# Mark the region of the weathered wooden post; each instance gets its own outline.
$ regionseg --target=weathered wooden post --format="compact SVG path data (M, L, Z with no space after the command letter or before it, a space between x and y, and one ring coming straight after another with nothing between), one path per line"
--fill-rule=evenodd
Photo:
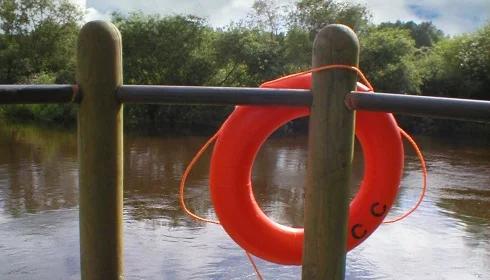
M86 23L80 32L78 43L77 65L77 78L82 96L79 113L78 124L80 173L79 178L80 200L80 231L81 273L82 279L123 279L123 148L122 125L122 106L118 101L115 94L116 90L122 83L122 57L121 36L116 27L110 23L99 21Z
M308 163L307 182L305 198L305 238L304 243L302 279L327 279L331 280L344 279L345 271L348 207L348 191L353 153L354 129L354 113L344 105L344 99L346 94L355 89L356 83L356 73L352 71L343 69L336 69L312 73L312 88L313 100L309 124ZM312 65L314 67L326 65L339 64L358 66L359 44L357 37L351 29L345 26L335 24L323 28L317 35L314 43Z

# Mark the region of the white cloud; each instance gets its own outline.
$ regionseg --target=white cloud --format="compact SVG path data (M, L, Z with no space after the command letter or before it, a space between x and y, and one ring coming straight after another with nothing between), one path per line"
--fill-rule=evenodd
M490 0L389 0L346 0L351 2L364 4L372 11L373 19L376 23L396 20L420 22L426 20L432 20L436 26L449 34L457 34L474 30L490 20ZM140 10L145 13L166 15L177 14L193 14L206 18L212 26L223 26L233 21L237 21L244 18L250 10L254 0L177 0L73 0L87 9L86 20L101 19L109 19L111 12L116 11L127 12Z
M361 3L365 5L369 8L372 13L373 19L376 23L387 21L395 21L401 19L413 19L415 16L415 14L406 8L405 1L401 0L392 0L388 2L384 0L372 0L368 1L350 0L350 2L354 2Z
M223 26L229 23L233 20L244 18L250 9L254 0L216 0L212 1L200 0L183 0L179 1L171 0L142 0L138 1L130 0L87 0L86 6L94 8L102 14L109 14L113 11L129 12L132 11L141 11L145 13L154 14L156 13L164 15L179 14L194 14L208 19L209 23L214 26Z
M417 22L431 20L435 25L446 33L451 35L472 31L486 23L490 20L490 0L392 0L388 1L382 0L348 0L351 2L361 3L367 5L371 10L373 14L373 18L376 23L387 21L394 21L398 20L407 21L411 20Z
M85 8L86 0L71 0L72 2L79 5L80 7Z
M84 20L86 22L96 20L110 20L110 12L102 13L100 11L93 7L87 7L87 5L86 0L70 0L74 3L78 5L83 9L85 13Z
M86 8L86 13L84 19L87 22L95 20L104 20L109 21L111 17L111 16L110 12L104 13L99 12L99 11L92 7L88 7L90 8Z

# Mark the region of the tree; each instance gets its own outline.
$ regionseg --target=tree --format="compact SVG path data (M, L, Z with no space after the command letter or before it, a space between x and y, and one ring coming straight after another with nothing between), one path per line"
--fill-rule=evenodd
M409 30L411 37L415 40L416 48L427 47L431 47L445 37L443 31L439 29L431 22L422 22L418 24L412 21L405 22L399 21L393 22L395 23L389 22L382 23L378 26L381 28L400 28Z
M350 27L357 32L362 32L371 18L366 7L362 5L344 2L338 2L334 0L301 0L295 3L295 9L290 13L289 20L290 26L296 26L308 31L313 35L317 33L320 29L326 25L334 23L338 23L346 25Z
M186 16L180 15L163 17L156 15L145 15L141 13L132 13L128 15L114 14L112 20L119 29L123 37L124 79L126 84L187 85L210 85L218 70L214 51L211 47L216 33L204 23L203 19L193 16ZM226 111L222 108L218 109L209 107L170 105L165 106L153 105L126 106L127 123L135 125L145 123L155 125L159 123L168 125L191 124L203 124L214 125Z
M112 20L121 32L123 38L124 72L125 81L130 84L140 83L147 84L201 85L205 84L214 73L214 66L211 57L207 56L209 52L208 46L209 36L212 36L212 31L201 18L190 16L174 16L162 17L155 15L145 15L141 13L132 13L127 16L120 14L114 14Z
M286 69L286 73L291 73L299 71L303 71L311 67L312 53L313 39L308 32L296 27L292 27L286 34L282 47L284 48L283 59Z
M1 0L0 5L0 83L24 83L28 84L45 83L75 83L75 60L76 40L81 20L83 15L79 7L67 0ZM0 112L3 116L12 119L52 121L65 124L73 123L76 115L76 107L69 104L60 105L56 104L48 105L11 105L2 108Z
M408 30L397 28L373 28L359 39L361 43L360 65L362 69L367 76L373 83L375 87L383 91L415 94L420 92L420 87L422 83L422 71L416 66L417 54L414 41L410 36Z
M445 39L437 43L428 55L428 59L425 62L426 68L430 70L425 77L424 90L433 95L452 97L481 99L490 100L487 87L490 83L490 54L488 50L490 49L490 23L476 32Z
M283 40L282 35L278 36L270 37L268 32L255 29L250 29L238 26L234 26L223 32L219 33L214 43L214 47L217 55L216 59L222 70L220 77L224 77L219 84L231 86L257 86L267 80L273 79L284 73L284 65L282 57L282 50L281 45Z
M276 35L278 35L280 29L284 27L284 17L281 11L284 7L280 6L277 0L255 0L252 6L253 13L249 14L251 28L257 28L264 31L270 32L272 38Z
M56 82L74 82L74 71L75 45L80 23L83 15L79 7L67 0L1 0L0 8L0 83L14 83L28 80L40 73L52 73Z

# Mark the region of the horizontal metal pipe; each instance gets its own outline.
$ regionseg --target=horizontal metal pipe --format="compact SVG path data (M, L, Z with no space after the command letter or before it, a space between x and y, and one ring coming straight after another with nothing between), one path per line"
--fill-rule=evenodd
M309 90L297 89L280 89L258 88L222 87L182 86L159 86L137 85L123 85L118 89L117 94L120 101L126 103L148 103L157 104L162 103L185 104L244 105L248 104L273 105L306 106L310 106L312 101L312 97Z
M78 87L75 85L0 85L0 104L25 104L48 103L61 103L78 102Z
M311 91L302 89L283 89L223 87L183 86L158 86L136 85L123 85L117 91L117 96L121 102L128 103L151 104L192 104L215 105L276 105L299 106L310 106L312 101ZM490 101L422 96L418 96L386 93L380 93L370 94L362 92L352 92L347 94L345 100L347 107L353 110L358 110L388 112L421 116L482 122L490 122ZM66 103L80 101L80 96L77 85L0 85L0 104Z
M345 101L348 108L355 110L377 111L384 112L389 112L421 116L427 116L437 118L454 119L481 122L490 122L490 101L463 99L408 95L381 93L374 93L352 92L346 95Z

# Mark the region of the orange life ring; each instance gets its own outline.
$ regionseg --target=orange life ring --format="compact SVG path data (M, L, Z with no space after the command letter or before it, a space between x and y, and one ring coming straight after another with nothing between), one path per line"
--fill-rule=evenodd
M280 264L302 264L303 229L284 226L269 219L260 209L254 198L251 182L251 170L256 155L260 147L275 130L291 120L309 115L309 107L265 106L238 106L222 126L213 151L210 170L210 182L211 196L218 219L231 238L247 251L263 259ZM399 129L392 114L358 111L356 118L356 135L361 144L365 160L364 176L360 189L350 204L350 210L348 226L348 250L352 249L368 237L380 225L395 199L403 170L403 148ZM262 86L274 88L310 88L311 74L304 75L268 82ZM359 90L368 90L359 83Z

